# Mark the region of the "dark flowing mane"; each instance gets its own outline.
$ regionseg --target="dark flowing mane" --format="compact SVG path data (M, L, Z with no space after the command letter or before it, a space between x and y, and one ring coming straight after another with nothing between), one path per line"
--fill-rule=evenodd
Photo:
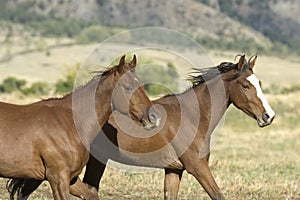
M234 64L229 62L223 62L219 65L214 67L202 68L193 68L191 73L188 76L187 80L191 82L193 84L193 88L194 87L212 79L221 74L227 73L228 72L232 70L237 68L237 65Z
M85 84L81 86L80 86L71 92L69 93L71 93L84 87L92 82L96 81L100 83L101 82L111 75L111 74L115 73L118 69L118 65L114 65L116 66L106 68L103 70L96 70L91 72L91 74L96 74L92 79Z
M237 65L229 62L223 62L219 65L214 67L200 68L192 68L190 73L187 76L186 80L192 83L192 86L187 88L185 91L180 94L183 94L191 89L208 81L214 78L219 75L230 71L237 68ZM165 97L163 98L176 95L178 94L168 94L162 97Z
M99 81L99 83L104 80L110 75L114 73L118 70L118 65L114 65L116 66L106 68L103 70L96 70L89 73L93 74L97 74L91 78L86 84L76 87L78 88L73 88L73 90L66 94L61 97L57 97L44 99L40 99L44 102L46 102L54 100L59 100L63 98L65 98L71 95L75 92L83 88L87 85L95 81Z
M229 62L223 62L219 65L214 67L202 68L193 68L191 72L188 75L187 80L193 84L193 88L194 87L212 79L218 76L219 75L226 73L232 70L237 69L237 64L236 64ZM249 60L245 60L246 64L243 70L236 74L228 80L232 80L240 76L245 70L249 69L249 63L253 56L256 56L254 55L252 56L251 56ZM234 58L240 57L242 55L238 55Z
M98 76L99 77L105 78L106 77L112 74L118 70L118 65L114 65L116 66L105 68L107 69L97 71L96 69L96 71L92 71L91 73L95 73L96 75L94 78Z

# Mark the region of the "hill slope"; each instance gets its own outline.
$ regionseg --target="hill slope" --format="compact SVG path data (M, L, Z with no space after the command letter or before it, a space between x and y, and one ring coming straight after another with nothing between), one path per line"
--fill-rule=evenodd
M274 42L280 42L295 50L299 52L300 50L299 44L300 42L300 18L299 14L300 2L296 0L288 0L286 1L280 0L228 0L226 1L218 0L218 5L221 11L229 16L254 29L260 32Z
M261 46L270 46L270 40L274 43L280 43L300 52L299 42L300 40L300 24L297 11L291 12L287 12L290 8L299 6L299 1L295 0L282 1L276 0L271 1L265 0L230 0L226 1L218 0L166 0L162 1L158 0L145 1L131 0L91 0L83 1L53 0L49 1L43 0L14 0L14 1L2 0L0 7L6 9L0 14L0 18L21 22L25 20L40 20L40 18L66 19L79 20L89 23L128 28L151 26L166 27L174 29L188 34L195 38L207 37L222 40L227 37L235 41L253 41Z

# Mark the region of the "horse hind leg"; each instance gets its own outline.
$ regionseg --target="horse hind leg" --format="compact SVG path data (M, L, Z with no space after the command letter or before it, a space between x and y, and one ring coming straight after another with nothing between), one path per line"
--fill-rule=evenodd
M27 200L31 193L35 191L43 181L44 180L26 179L14 179L15 187L17 190L17 200ZM70 193L73 195L85 200L100 200L98 196L98 194L96 190L88 189L88 187L86 184L82 183L80 179L78 177L73 185L71 180L70 189ZM22 187L17 188L17 185L19 185ZM12 182L8 183L12 185ZM10 199L13 200L13 198Z
M18 193L17 200L27 200L31 193L33 193L39 186L43 181L43 180L26 179L24 182L23 186Z
M222 193L215 180L212 174L208 165L207 159L198 159L197 161L197 158L191 159L187 159L188 161L187 163L185 159L183 161L186 171L194 176L202 186L211 198L211 199L216 200L225 200L225 198Z
M15 195L16 193L17 195L17 200L27 200L30 194L37 189L37 188L42 182L42 180L27 179L23 179L19 178L21 179L10 179L7 183L7 188L10 194L10 199L13 200Z

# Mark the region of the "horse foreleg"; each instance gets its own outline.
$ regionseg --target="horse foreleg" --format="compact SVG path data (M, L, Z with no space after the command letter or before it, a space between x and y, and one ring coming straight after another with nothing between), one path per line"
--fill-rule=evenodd
M182 156L181 160L187 172L193 175L198 181L213 200L225 200L225 198L222 193L215 180L208 165L208 159L206 158L201 159L196 157L197 156L191 157L193 156ZM186 155L194 155L191 153L186 153Z
M50 184L52 191L54 199L55 200L68 200L69 198L70 176L70 173L66 170L62 170L59 168L57 169L56 167L55 169L51 168L47 168L46 171L46 177Z
M100 181L102 177L106 167L106 163L103 163L98 160L91 154L88 162L86 166L85 174L84 175L83 182L88 184L90 187L94 187L98 192L99 188Z
M98 198L98 193L96 189L94 188L89 189L88 185L84 183L78 178L74 184L70 185L70 193L75 196L85 200L100 200L99 196Z
M165 169L164 189L164 199L167 200L176 200L178 195L179 187L180 184L183 171L184 170L177 170L169 169Z

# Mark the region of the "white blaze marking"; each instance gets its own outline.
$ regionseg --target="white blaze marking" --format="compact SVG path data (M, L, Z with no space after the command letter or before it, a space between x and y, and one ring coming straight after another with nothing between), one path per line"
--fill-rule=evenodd
M248 77L247 76L247 80L256 88L257 93L257 97L261 100L264 107L266 111L270 118L273 118L275 116L275 112L274 111L269 104L264 95L260 86L258 78L253 74Z

